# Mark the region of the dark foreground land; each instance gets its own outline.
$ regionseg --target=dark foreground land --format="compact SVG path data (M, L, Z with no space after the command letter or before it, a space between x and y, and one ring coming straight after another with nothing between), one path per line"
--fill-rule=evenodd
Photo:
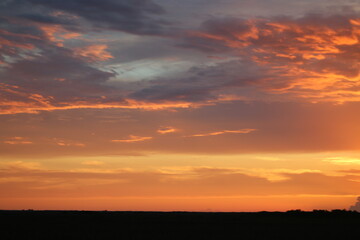
M115 212L67 211L0 211L0 239L6 240L11 239L33 240L42 239L56 240L81 239L167 239L287 239L320 239L332 237L332 239L360 239L360 213L340 210L329 212L325 211L303 212L299 211L279 212L239 213L205 213L183 212Z

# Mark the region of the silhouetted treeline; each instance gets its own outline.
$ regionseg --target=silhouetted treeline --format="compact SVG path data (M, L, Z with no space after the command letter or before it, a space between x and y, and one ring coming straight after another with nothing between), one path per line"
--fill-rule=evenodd
M327 211L323 210L315 210L311 212L306 212L299 210L292 210L285 212L230 213L165 212L141 212L81 211L39 211L26 210L22 211L0 211L1 228L0 239L20 239L24 240L43 239L55 240L82 239L162 239L269 239L321 239L325 237L331 237L339 239L354 239L359 236L360 218L360 213L354 211L338 210Z

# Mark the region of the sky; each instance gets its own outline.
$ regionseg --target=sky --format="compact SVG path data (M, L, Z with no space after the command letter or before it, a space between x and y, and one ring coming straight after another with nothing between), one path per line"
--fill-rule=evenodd
M0 4L0 209L203 211L285 211L291 209L348 209L360 194L360 2L355 0L93 0L2 0Z

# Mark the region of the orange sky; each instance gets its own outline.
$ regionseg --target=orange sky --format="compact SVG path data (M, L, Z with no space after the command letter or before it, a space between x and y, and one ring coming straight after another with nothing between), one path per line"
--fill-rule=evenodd
M126 0L107 0L101 3L85 3L77 0L57 4L53 1L14 0L4 3L0 10L1 19L0 26L0 209L51 209L199 211L272 211L348 208L360 193L360 61L360 5L351 1L333 2L318 0L311 3L277 0L270 7L265 0L250 1L188 1L140 0L139 4Z

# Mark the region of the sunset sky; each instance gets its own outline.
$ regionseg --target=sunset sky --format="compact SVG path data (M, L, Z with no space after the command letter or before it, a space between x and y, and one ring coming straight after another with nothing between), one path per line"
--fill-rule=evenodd
M356 0L83 0L1 0L0 5L0 209L38 209L204 211L273 211L347 208L355 202L360 193L360 3Z

